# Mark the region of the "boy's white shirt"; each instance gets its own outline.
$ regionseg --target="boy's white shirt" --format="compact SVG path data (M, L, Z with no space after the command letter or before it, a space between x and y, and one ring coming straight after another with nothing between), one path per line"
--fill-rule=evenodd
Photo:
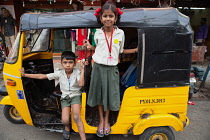
M125 40L124 31L115 26L115 28L112 39L112 50L111 54L113 58L112 63L108 63L109 52L105 36L104 37L104 33L102 29L97 29L97 30L94 36L94 39L96 43L96 47L95 52L92 57L93 57L93 59L96 63L105 65L116 66L118 64L118 60L119 54L123 52L124 42ZM111 36L108 40L108 41L110 45Z
M72 73L69 79L68 79L64 69L61 69L57 70L53 73L47 74L47 78L50 80L58 80L58 81L60 85L60 89L62 93L61 99L62 98L66 98L64 97L69 96L71 98L77 96L81 96L81 92L80 91L81 87L79 87L78 82L80 78L81 71L79 70L80 69L74 68ZM69 84L70 81L70 86ZM69 90L70 87L70 92Z

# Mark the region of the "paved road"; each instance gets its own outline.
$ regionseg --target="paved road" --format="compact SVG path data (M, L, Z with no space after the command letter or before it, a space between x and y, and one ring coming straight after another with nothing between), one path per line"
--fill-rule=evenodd
M176 140L210 140L210 101L195 101L195 105L193 106L189 106L188 115L189 118L191 122L190 122L189 126L185 128L186 129L182 132L174 132L175 134ZM19 125L8 122L5 118L3 114L3 107L4 106L0 105L0 140L61 140L62 133L51 132L40 130L38 128L24 124ZM138 136L134 136L130 135L127 137L125 137L121 135L112 135L108 137L102 138L98 138L93 135L87 135L87 136L89 140L138 140ZM77 135L73 135L71 140L79 140L79 136Z

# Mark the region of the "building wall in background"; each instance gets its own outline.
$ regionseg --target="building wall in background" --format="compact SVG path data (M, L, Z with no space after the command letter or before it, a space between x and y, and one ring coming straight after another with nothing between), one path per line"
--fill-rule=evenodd
M0 8L4 7L8 10L9 10L10 13L13 17L14 18L16 19L14 7L14 5L0 5ZM0 13L1 15L1 11L0 9Z
M199 26L200 24L200 18L207 18L207 24L210 25L210 8L207 8L203 10L199 10L195 9L197 10L191 10L194 11L194 15L191 15L190 17L191 21L191 25L194 26Z
M210 8L206 8L205 10L201 10L195 9L197 10L192 10L194 14L192 15L190 15L190 19L191 25L195 33L195 36L197 32L199 27L201 26L200 21L201 18L207 18L207 25L209 26L209 30L208 37L207 37L205 45L207 45L207 49L208 51L206 52L206 56L210 56Z

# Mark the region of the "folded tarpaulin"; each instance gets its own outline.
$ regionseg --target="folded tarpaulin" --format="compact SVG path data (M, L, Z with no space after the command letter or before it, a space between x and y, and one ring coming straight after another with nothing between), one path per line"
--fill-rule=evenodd
M101 24L98 23L95 16L94 17L95 10L89 10L85 11L86 10L82 11L65 12L57 13L26 13L21 16L20 25L20 29L21 31L30 30L40 29L53 28L84 28L88 27L91 28L101 27ZM179 12L176 8L170 8L172 7L168 8L137 8L125 9L121 10L124 12L121 16L120 23L116 26L123 27L139 27L143 28L150 27L166 27L166 26L170 27L179 26L188 27L190 24L189 17L186 16Z

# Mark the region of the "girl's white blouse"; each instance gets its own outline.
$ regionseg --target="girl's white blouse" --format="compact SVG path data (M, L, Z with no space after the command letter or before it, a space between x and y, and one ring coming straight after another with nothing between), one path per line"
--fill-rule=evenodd
M124 31L116 27L115 28L113 33L112 42L112 48L111 55L113 58L111 62L112 63L108 62L109 52L108 46L106 40L104 33L102 29L98 29L95 34L94 37L94 39L96 43L96 47L95 52L93 56L93 59L96 63L105 65L116 66L118 64L118 60L119 54L123 52L124 42L125 38L124 33ZM111 36L108 40L108 41L110 45Z

